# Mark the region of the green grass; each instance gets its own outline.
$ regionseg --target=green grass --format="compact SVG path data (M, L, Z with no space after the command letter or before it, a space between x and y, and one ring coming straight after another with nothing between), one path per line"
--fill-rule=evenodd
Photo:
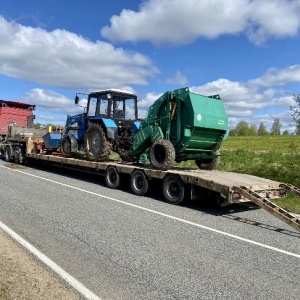
M223 143L221 149L221 163L218 168L221 170L249 174L282 182L291 184L297 187L300 187L300 136L268 136L264 137L230 137L225 141ZM273 201L287 210L297 213L300 213L300 197L290 196L286 198Z

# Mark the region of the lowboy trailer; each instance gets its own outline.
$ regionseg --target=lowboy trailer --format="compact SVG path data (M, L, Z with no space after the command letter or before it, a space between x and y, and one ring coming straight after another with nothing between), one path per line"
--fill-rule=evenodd
M53 164L75 169L81 171L92 171L104 175L107 187L114 189L118 189L122 181L124 175L130 176L130 184L132 192L137 195L142 196L148 192L149 182L153 179L159 180L162 185L162 193L166 202L173 204L180 204L184 199L188 198L194 200L213 196L222 207L234 203L249 202L253 202L267 211L280 219L300 232L300 219L288 212L271 201L272 199L285 196L288 190L300 197L300 189L291 185L250 175L214 170L206 170L178 167L174 167L166 171L154 169L151 165L128 162L115 161L111 160L105 162L89 161L85 157L71 158L64 157L59 153L53 152L49 154L38 147L42 140L40 135L36 134L31 136L20 136L15 139L11 138L6 146L5 157L6 162L12 161L12 156L8 156L7 153L12 154L17 148L18 153L15 152L14 161L19 164L31 162Z

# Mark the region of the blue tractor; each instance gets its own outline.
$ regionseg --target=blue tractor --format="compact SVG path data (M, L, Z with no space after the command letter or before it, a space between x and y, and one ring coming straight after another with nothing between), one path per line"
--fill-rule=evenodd
M106 161L112 151L117 152L123 160L132 160L136 158L129 156L134 134L139 130L140 122L138 119L137 102L137 96L131 92L113 89L91 92L88 96L86 108L84 113L72 116L68 115L64 131L62 135L61 146L61 152L64 157L71 157L80 150L84 151L88 160L93 161ZM79 92L75 98L75 104L79 106Z

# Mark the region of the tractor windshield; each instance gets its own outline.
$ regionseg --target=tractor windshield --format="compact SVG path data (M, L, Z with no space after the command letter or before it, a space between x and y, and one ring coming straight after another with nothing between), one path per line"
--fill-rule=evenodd
M113 102L112 117L118 119L123 119L132 120L136 119L135 113L136 107L136 103L135 99L131 99L118 97L114 97Z
M109 117L115 119L137 120L137 101L136 97L132 94L121 93L112 91L108 91L99 93L97 92L90 94L88 102L88 108L87 113L89 117Z

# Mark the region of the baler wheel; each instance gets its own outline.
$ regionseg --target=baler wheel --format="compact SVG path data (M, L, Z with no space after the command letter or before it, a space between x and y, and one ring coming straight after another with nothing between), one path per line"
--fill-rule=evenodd
M196 165L200 168L198 169L207 170L211 170L215 169L220 162L220 156L216 157L218 158L210 159L203 159L195 160Z
M106 138L105 134L101 126L94 124L87 129L85 140L85 147L87 159L90 161L106 161L110 155L111 147L109 143Z
M117 189L120 185L120 175L118 171L115 167L111 166L109 166L106 170L105 176L106 186L112 189Z
M160 139L153 143L153 144L150 149L150 162L153 167L157 169L162 170L164 171L169 169L172 167L175 160L175 151L174 147L170 141L164 139Z
M67 136L66 136L62 139L61 144L61 148L60 146L61 154L62 156L66 158L68 158L72 157L71 146L71 142L69 137Z
M164 198L168 203L176 205L182 203L184 200L185 194L185 190L184 183L180 177L176 175L171 174L167 174L163 180L163 194Z
M141 196L145 195L148 191L149 187L149 182L145 174L142 170L135 170L131 175L131 188L133 193L137 195Z

